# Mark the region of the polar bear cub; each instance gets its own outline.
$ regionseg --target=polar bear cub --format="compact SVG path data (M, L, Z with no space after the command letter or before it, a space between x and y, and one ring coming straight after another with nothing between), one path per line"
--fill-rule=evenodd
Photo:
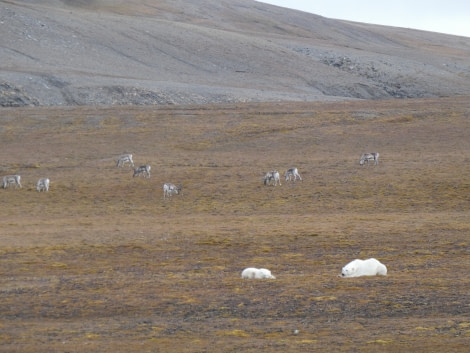
M275 276L272 275L270 270L262 268L261 269L255 268L253 268L249 267L251 268L246 268L242 271L241 275L242 279L275 279Z
M342 272L341 277L357 277L364 276L387 275L387 270L386 266L376 259L375 258L365 259L367 260L356 259L352 261L342 268Z

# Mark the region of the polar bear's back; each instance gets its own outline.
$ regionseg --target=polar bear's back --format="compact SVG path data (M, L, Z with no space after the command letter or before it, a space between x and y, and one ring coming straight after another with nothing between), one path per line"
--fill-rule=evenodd
M385 275L383 276L387 275L387 267L379 261L377 260L376 259L377 263L377 275Z
M364 276L386 275L387 274L387 270L386 266L376 259L374 258L368 258L370 259L363 260L362 265L360 268L359 275Z
M246 268L242 271L241 276L244 279L250 279L255 278L256 275L258 271L258 269L254 268Z

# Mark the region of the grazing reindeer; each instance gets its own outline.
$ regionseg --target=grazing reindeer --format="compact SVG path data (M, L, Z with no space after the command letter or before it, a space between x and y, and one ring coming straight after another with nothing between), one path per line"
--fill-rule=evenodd
M9 185L14 184L15 184L15 189L18 187L22 187L20 180L21 180L21 176L19 175L8 175L3 177L3 188L6 189Z
M122 167L127 163L128 163L133 167L134 167L134 163L132 158L132 154L125 154L118 157L116 165L118 167Z
M359 163L362 166L364 166L366 162L367 164L368 165L369 165L369 161L374 161L374 165L378 165L379 153L377 152L373 152L371 153L364 153L361 157Z
M298 169L294 167L287 170L284 175L285 177L286 182L291 180L292 176L294 179L293 181L295 182L298 177L302 182L302 179L299 173L298 174Z
M281 187L280 177L279 172L275 170L270 172L269 172L265 175L264 180L264 185L271 185L269 184L273 181L274 182L273 186L277 186L276 185L278 182Z
M38 192L45 191L47 192L49 189L50 180L47 178L40 178L37 183L36 188Z
M171 183L165 183L163 186L163 199L165 199L167 197L171 197L173 193L174 194L178 194L180 193L182 189L182 184L178 185L178 187Z
M151 166L149 165L142 165L135 169L134 172L133 177L135 177L141 175L141 174L147 177L148 178L150 178L150 174Z

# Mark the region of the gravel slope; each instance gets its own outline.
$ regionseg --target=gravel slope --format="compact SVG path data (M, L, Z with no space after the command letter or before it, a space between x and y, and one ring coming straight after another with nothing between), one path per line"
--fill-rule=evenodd
M0 56L0 106L49 105L179 104L293 100L300 101L418 97L434 97L470 94L470 38L397 28L368 25L335 20L246 0L159 1L141 0L115 1L98 0L66 1L51 0L35 1L0 1Z

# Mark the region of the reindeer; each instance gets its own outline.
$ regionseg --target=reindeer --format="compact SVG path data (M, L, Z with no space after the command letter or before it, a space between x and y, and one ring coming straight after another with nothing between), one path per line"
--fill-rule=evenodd
M180 184L177 186L171 183L165 183L163 186L163 199L165 199L167 197L171 197L173 193L174 194L180 194L182 189L182 185Z
M293 182L295 182L298 177L302 182L302 179L299 173L298 174L298 169L294 167L287 170L284 175L285 177L286 182L291 180L292 176L294 178Z
M371 153L364 153L360 158L359 164L362 166L364 166L366 162L367 164L368 165L369 165L369 161L374 161L374 165L378 165L379 153L377 152L373 152Z
M3 188L5 189L10 185L14 184L16 189L17 187L22 188L21 182L21 176L19 175L8 175L3 177Z
M148 178L150 178L150 174L151 166L149 165L142 165L135 169L134 172L133 177L135 177L141 175L141 174Z
M276 186L278 182L281 187L280 177L279 172L276 170L275 170L267 173L266 174L264 178L264 185L270 185L271 182L274 182L273 186Z
M47 178L40 178L37 183L36 188L38 192L45 191L47 192L49 189L50 180Z
M129 163L132 167L132 168L134 167L134 163L132 159L132 154L125 154L118 157L116 165L118 167L122 167L127 163Z

